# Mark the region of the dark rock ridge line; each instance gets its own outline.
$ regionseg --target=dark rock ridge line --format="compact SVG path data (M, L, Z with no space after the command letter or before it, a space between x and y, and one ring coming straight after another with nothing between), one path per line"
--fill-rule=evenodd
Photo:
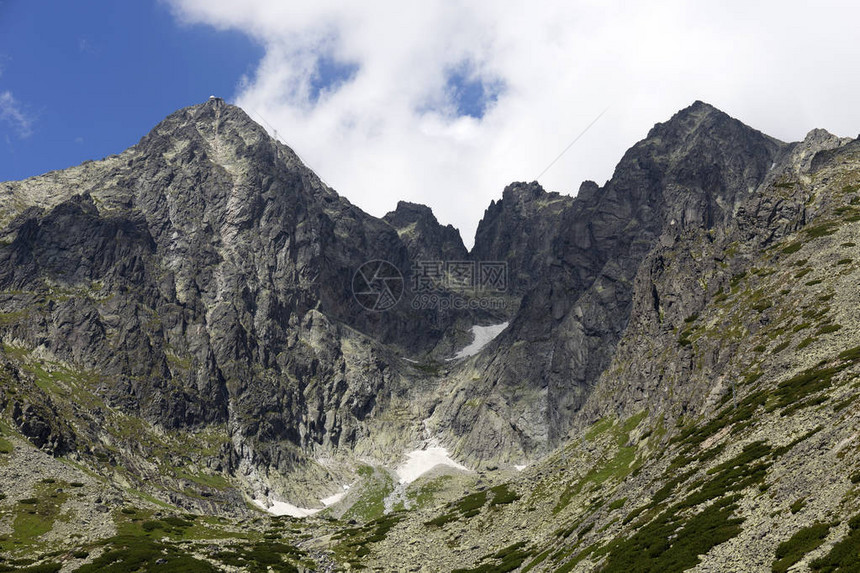
M449 428L456 440L457 453L482 460L545 452L561 442L578 422L578 413L603 372L613 359L614 351L629 322L634 304L634 280L643 261L665 238L694 229L723 229L732 221L738 209L765 180L771 168L788 147L699 101L663 123L656 126L622 158L612 178L602 187L586 181L577 196L556 214L557 226L550 231L549 250L532 254L532 262L540 267L512 323L492 349L480 357L475 367L481 373L477 382L470 373L459 380L458 390L435 411L439 427ZM507 190L501 206L490 206L487 221L503 219L499 212L509 208L511 220L527 200L543 205L560 199L531 187L517 185ZM485 233L489 225L482 222L475 251L492 250L485 244L506 244L501 233ZM470 400L473 395L482 396L483 403L475 408Z
M421 437L423 418L464 460L481 465L545 454L597 410L584 407L630 325L649 334L673 297L685 299L672 307L670 315L691 312L699 302L672 291L706 270L676 260L670 266L667 253L676 253L687 236L733 237L770 228L772 238L796 228L799 205L756 203L756 190L796 162L812 163L817 152L837 145L829 134L816 132L804 145L788 145L757 132L700 101L655 128L624 155L610 181L583 184L576 199L546 192L536 183L512 183L487 209L476 233L475 247L468 253L456 229L440 225L428 207L400 202L395 210L378 220L327 188L290 149L273 140L241 110L216 99L172 114L133 147L103 161L0 186L0 334L10 348L24 349L99 375L96 390L109 406L172 430L221 425L229 442L216 456L260 491L270 487L289 493L290 481L281 479L314 459L356 451L392 462ZM510 275L509 308L503 311L414 309L407 300L386 312L367 312L350 292L354 271L365 261L380 259L394 263L408 282L414 260L506 261ZM438 362L460 345L470 325L511 320L510 327L482 353L462 362ZM30 422L34 437L58 451L97 439L91 435L76 436L70 427ZM50 396L26 411L19 405L20 419L50 418ZM611 407L625 409L645 394L626 395ZM684 269L684 278L663 279L666 269ZM82 419L98 420L97 412L81 412ZM81 435L93 428L82 421L76 428Z
M408 270L410 253L392 226L359 210L321 183L288 148L274 141L238 108L214 100L171 114L135 146L116 157L21 182L3 183L0 194L7 223L0 252L1 334L7 344L102 376L96 392L112 407L170 429L192 429L214 424L225 426L235 447L221 452L228 467L254 474L253 467L285 474L320 452L349 448L368 433L365 421L411 391L402 381L391 353L431 351L453 319L401 305L382 316L359 307L349 288L354 271L365 261L382 258Z

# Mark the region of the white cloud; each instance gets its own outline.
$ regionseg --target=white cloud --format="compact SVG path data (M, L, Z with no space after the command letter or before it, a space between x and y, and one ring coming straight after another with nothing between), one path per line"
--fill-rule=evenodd
M526 4L507 0L433 0L405 3L388 0L292 2L277 0L170 0L179 20L242 31L262 42L267 52L253 77L245 78L235 102L263 116L330 185L369 212L380 216L402 199L430 204L441 221L459 226L468 245L486 205L511 181L534 179L588 123L609 105L608 113L539 181L548 189L573 194L585 178L604 182L623 153L652 126L699 98L782 140L799 139L812 127L823 127L844 136L860 132L860 108L854 103L860 86L860 48L854 28L860 9L850 2L758 2L689 3L678 0L651 2L542 0ZM446 74L464 64L472 75L504 87L482 118L458 117ZM359 66L349 80L312 98L314 73L320 56Z
M30 115L26 113L21 105L9 90L0 92L0 120L11 124L16 131L19 137L26 138L32 134L32 126L33 120Z

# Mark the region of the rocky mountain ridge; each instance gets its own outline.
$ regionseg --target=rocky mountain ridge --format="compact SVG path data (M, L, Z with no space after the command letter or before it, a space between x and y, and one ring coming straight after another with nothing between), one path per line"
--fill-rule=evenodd
M587 181L568 209L563 211L548 256L551 260L535 286L525 295L522 306L486 366L477 393L493 403L490 415L502 411L501 421L484 420L485 411L464 411L462 402L452 401L446 426L464 429L457 449L466 455L479 448L478 456L500 451L494 444L485 449L473 430L491 424L504 442L525 452L546 452L566 437L590 391L612 359L613 352L630 319L634 279L643 260L664 236L688 229L724 227L742 202L761 184L785 145L757 132L702 102L697 102L665 123L655 126L646 138L628 151L603 189ZM519 393L514 412L507 413L512 397ZM508 420L519 420L518 426L505 426Z
M781 143L699 101L653 129L625 155L605 186L586 181L575 198L548 193L535 183L512 183L483 215L472 251L425 206L403 203L381 219L367 215L330 189L239 109L216 99L172 114L136 145L118 156L0 187L0 432L0 451L23 468L16 479L31 484L36 513L18 512L21 485L2 487L18 498L0 501L0 548L9 559L50 561L45 539L23 526L35 514L49 531L70 511L91 516L100 483L113 501L92 536L64 539L64 570L78 570L74 547L85 547L91 567L123 566L119 536L124 531L159 559L194 562L194 570L337 569L366 566L384 570L720 570L768 570L821 559L837 560L855 536L857 450L856 378L858 374L855 259L860 181L858 142L814 130L800 143ZM359 268L383 260L395 274L367 276L363 288L387 288L400 277L399 301L389 308L370 308L354 291ZM265 521L251 502L321 509L307 521ZM488 292L464 281L484 263L505 263L505 288ZM412 482L402 464L449 454L470 470L442 466ZM479 327L507 322L501 334L471 356L453 359ZM422 284L417 261L440 262L441 274ZM27 471L40 456L50 456L51 476ZM205 548L212 536L234 538L227 552ZM66 490L80 482L82 506L73 510ZM171 540L190 536L201 541L185 549Z

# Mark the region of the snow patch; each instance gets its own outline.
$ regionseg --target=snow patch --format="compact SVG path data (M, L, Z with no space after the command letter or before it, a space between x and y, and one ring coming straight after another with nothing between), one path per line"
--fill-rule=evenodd
M321 509L314 509L302 508L286 502L280 501L270 501L271 505L267 506L265 502L254 500L254 504L273 515L278 516L288 516L298 518L305 518L318 512Z
M349 491L352 484L343 484L342 487L342 491L320 500L324 506L328 507L337 503L343 499Z
M255 500L252 502L257 506L275 516L288 516L298 518L304 518L316 514L324 508L304 508L296 506L288 502L273 500L268 500L268 506L266 501ZM343 491L319 500L326 507L331 506L343 499L350 487L349 485L343 485Z
M522 471L528 467L528 464L524 464L526 465L514 465L515 469L518 471Z
M500 324L485 326L480 326L476 325L471 327L473 337L473 341L468 345L457 353L454 357L448 360L454 360L473 356L478 353L488 344L500 334L509 324L507 321Z
M347 491L345 490L328 497L324 498L320 500L324 506L328 507L340 501L346 495Z
M469 471L468 468L452 459L445 448L432 441L423 447L423 448L407 453L407 461L400 465L395 470L402 484L407 484L412 482L435 467L441 465L447 466L464 471Z

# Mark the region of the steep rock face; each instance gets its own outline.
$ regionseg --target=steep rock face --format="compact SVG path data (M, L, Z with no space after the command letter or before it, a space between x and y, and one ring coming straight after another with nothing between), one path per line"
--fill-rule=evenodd
M77 445L75 432L65 420L59 415L51 398L34 384L32 380L23 378L18 370L5 359L0 365L0 411L8 412L12 422L18 431L25 436L37 447L55 456L66 454L74 451Z
M757 191L738 204L733 220L715 229L666 229L657 247L644 260L635 279L630 322L610 367L604 372L598 390L590 397L581 423L612 413L628 413L646 408L674 417L707 414L716 400L731 389L733 381L743 380L760 370L750 358L749 339L773 327L773 321L764 312L773 302L765 298L749 309L731 309L725 302L731 296L750 292L763 297L754 284L767 281L770 272L759 268L779 268L786 253L772 248L842 199L832 194L833 181L844 177L844 158L851 156L857 143L814 129L802 142L786 145ZM699 317L708 304L725 310L717 317ZM789 249L789 253L802 246L800 240ZM799 268L800 279L810 272ZM806 301L798 307L807 308L814 304ZM737 315L746 312L750 315L739 320ZM763 313L758 322L749 318ZM818 197L821 188L828 191Z
M482 372L477 382L470 373L459 380L460 391L445 401L436 414L439 426L450 428L457 451L477 459L493 459L499 443L507 444L505 456L544 451L565 437L598 378L609 364L631 314L634 279L642 262L663 235L696 229L724 228L732 219L738 206L764 181L776 158L786 146L748 127L708 105L698 101L665 123L656 125L645 138L625 154L610 181L602 188L587 183L570 207L561 211L558 236L552 241L552 262L536 286L527 292L515 319L493 348L472 367ZM485 397L479 406L468 400L473 394Z
M573 205L573 197L547 192L536 182L528 183L514 183L505 188L501 199L497 202L493 201L486 210L476 232L475 244L471 252L472 258L477 261L504 261L508 266L509 292L521 297L545 274L546 268L554 262L552 244L560 232L562 214Z
M676 339L679 326L748 263L718 259L730 244L752 241L761 248L793 231L808 217L807 197L792 192L794 183L806 185L810 170L845 141L816 130L801 144L784 145L699 102L656 127L626 154L604 188L586 181L575 199L543 191L538 184L513 183L487 211L468 254L454 228L441 226L427 207L402 202L382 220L366 215L326 186L240 110L215 100L172 114L137 145L116 157L21 182L0 184L3 228L0 249L0 332L9 346L102 374L97 391L109 405L172 430L222 424L230 440L218 457L262 490L275 483L289 489L288 473L313 458L352 451L395 459L408 444L420 441L423 418L467 462L490 464L533 457L563 441L569 430L613 409L626 410L654 395L652 389L582 410L631 323L638 325L637 355L627 355L628 364L646 363L647 354ZM419 308L409 304L409 273L416 260L506 261L510 277L507 310ZM385 312L367 311L352 294L352 278L362 262L382 259L391 262L405 277L404 301ZM468 342L469 326L509 320L508 329L476 358L442 363ZM768 186L786 190L783 195L758 192ZM642 388L661 378L640 375ZM686 401L697 404L703 392L697 389ZM438 298L468 295L443 290Z
M168 428L185 429L224 423L233 437L234 451L223 453L234 467L271 468L284 475L316 449L331 452L366 436L365 422L397 391L399 376L378 341L407 352L433 348L447 326L431 311L420 311L402 303L384 314L368 311L352 296L352 276L364 261L388 260L406 276L412 261L407 247L388 223L367 215L321 183L288 148L276 142L239 109L216 99L172 114L124 154L70 170L1 186L6 226L0 253L0 329L5 342L24 351L40 352L78 368L98 370L105 379L98 392L110 405Z
M351 280L356 268L368 260L382 258L402 269L409 267L408 251L390 226L366 214L322 184L289 149L273 141L237 107L209 104L195 108L190 128L186 118L170 116L138 145L144 166L136 166L135 173L143 172L136 194L135 205L148 220L156 243L164 254L179 289L196 283L205 266L219 260L218 273L210 278L209 299L203 301L207 308L218 305L217 313L231 313L262 306L271 315L279 312L269 299L273 293L300 315L319 304L333 318L387 342L396 342L408 347L425 343L407 331L423 318L412 313L381 321L363 310L351 296ZM241 296L240 280L247 280L249 303L225 299L224 293ZM186 144L176 135L191 133Z
M611 360L576 416L571 438L507 483L521 497L500 511L492 500L485 510L458 513L459 509L482 501L476 493L441 508L433 522L423 514L389 536L376 551L375 565L404 566L419 557L447 565L446 569L502 567L512 562L532 571L766 571L846 569L854 565L860 522L860 452L857 429L860 421L860 333L858 277L860 273L860 140L840 139L817 129L799 143L781 146L756 190L738 196L733 215L721 224L664 225L652 249L643 257L633 280L630 317ZM507 429L506 413L522 407L535 393L523 384L503 402L498 393L485 397L465 383L450 391L467 395L462 409L489 410L474 418L484 436L495 437L497 447L517 447L516 435ZM482 361L468 364L470 379ZM529 420L519 416L514 422L521 430ZM511 548L493 554L488 547ZM416 536L427 541L409 546Z
M414 261L465 261L468 257L468 253L457 230L452 225L443 226L439 223L429 207L403 201L399 201L395 210L386 214L382 219L397 230L399 236L409 251L410 258Z

